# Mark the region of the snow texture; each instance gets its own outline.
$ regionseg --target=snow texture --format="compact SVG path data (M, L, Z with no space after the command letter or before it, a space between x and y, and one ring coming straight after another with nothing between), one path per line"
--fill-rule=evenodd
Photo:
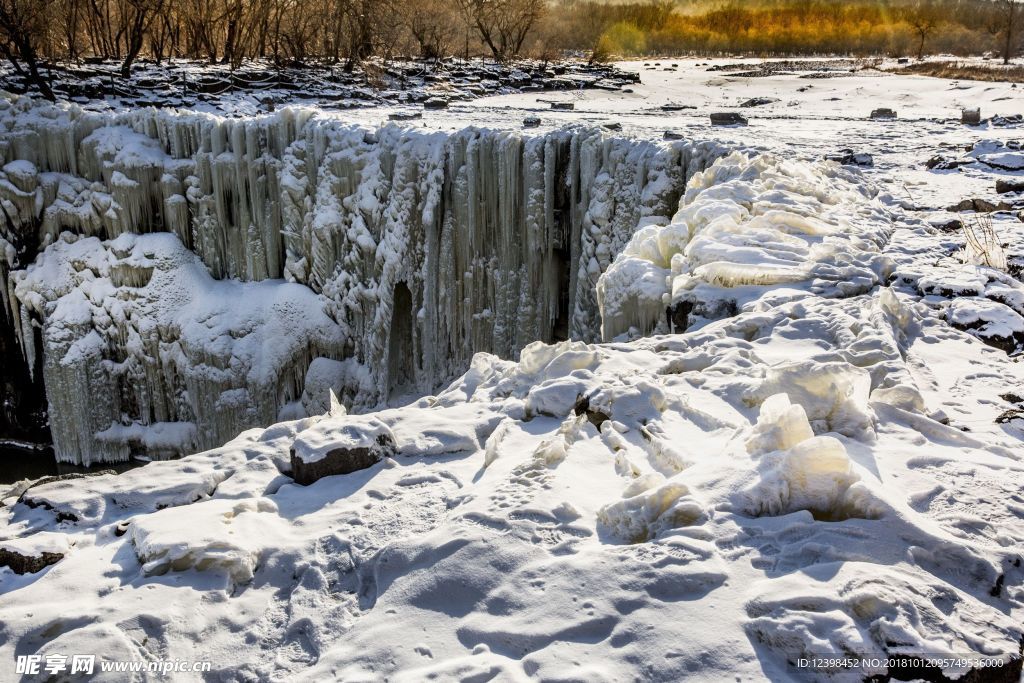
M791 662L807 657L1016 653L1019 646L1024 525L1009 501L1024 483L1018 440L991 420L988 396L1024 381L1019 364L948 326L922 302L884 289L842 300L814 295L705 325L688 333L615 344L532 344L514 361L477 353L468 372L441 392L404 407L358 416L318 416L247 431L219 449L114 475L39 484L0 509L5 537L64 536L63 559L39 573L21 576L0 569L0 658L22 653L97 651L132 658L211 659L215 678L381 680L573 679L673 681L695 674L708 679L805 680ZM286 475L290 449L315 451L362 438L358 424L391 434L397 449L370 468L299 487ZM949 399L980 417L969 434L928 417ZM943 356L985 363L989 373L978 383L974 364L947 362L938 377L924 372L930 357ZM884 668L818 672L832 681L859 680Z
M729 315L782 285L825 296L848 296L865 292L886 279L892 267L881 251L891 232L891 219L882 205L871 200L872 191L853 170L830 161L812 164L765 155L753 156L736 152L691 179L672 222L640 228L598 282L603 338L609 340L625 335L634 336L685 328L697 320L712 320Z

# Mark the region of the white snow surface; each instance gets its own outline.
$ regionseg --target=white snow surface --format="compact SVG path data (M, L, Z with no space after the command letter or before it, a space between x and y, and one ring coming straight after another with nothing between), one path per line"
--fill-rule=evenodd
M1020 435L994 424L992 395L1024 381L1021 365L946 324L925 305L885 288L842 300L813 296L708 324L698 331L615 344L533 343L516 362L478 353L468 373L437 395L368 416L319 416L248 431L219 449L123 473L38 485L0 511L8 538L54 533L65 535L67 557L39 574L19 576L0 569L0 658L26 652L130 650L132 658L212 659L215 679L308 680L554 680L805 679L789 662L808 656L1016 652L1020 640L1023 521L1011 502L1024 484ZM392 434L400 453L365 470L299 487L286 476L290 450L346 441L368 420ZM954 403L972 419L969 433L930 417ZM827 672L842 681L881 671ZM579 405L607 417L597 429ZM931 360L946 355L959 359L938 369Z
M890 259L880 253L890 234L892 221L881 205L870 201L870 193L856 173L833 162L809 164L766 155L751 156L736 152L690 179L678 211L668 225L648 225L638 230L609 269L602 274L597 286L604 339L609 340L626 333L646 335L654 331L668 331L664 311L685 302L695 317L714 319L734 311L781 285L801 287L812 293L847 296L867 291L886 279L891 269Z

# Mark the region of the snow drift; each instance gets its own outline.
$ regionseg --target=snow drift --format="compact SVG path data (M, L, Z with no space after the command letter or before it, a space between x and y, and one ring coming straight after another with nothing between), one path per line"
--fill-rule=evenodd
M638 230L597 284L603 337L606 341L627 333L634 336L685 329L692 323L726 317L768 295L776 301L811 293L826 296L850 296L867 291L887 278L892 266L881 251L891 233L891 220L881 203L871 201L873 191L858 175L857 171L833 162L812 163L735 152L691 179L671 223L649 225Z

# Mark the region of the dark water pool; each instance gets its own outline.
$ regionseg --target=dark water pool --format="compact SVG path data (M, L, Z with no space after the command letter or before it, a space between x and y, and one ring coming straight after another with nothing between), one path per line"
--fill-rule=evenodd
M42 477L73 473L85 473L111 469L120 473L147 464L141 461L113 464L101 464L88 468L56 462L52 451L48 450L33 451L0 444L0 485L11 484L27 478L34 479Z

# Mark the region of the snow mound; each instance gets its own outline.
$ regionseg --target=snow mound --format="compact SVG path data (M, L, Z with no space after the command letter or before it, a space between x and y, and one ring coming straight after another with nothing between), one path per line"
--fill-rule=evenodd
M752 396L754 402L760 397L766 396L770 398L779 393L785 393L790 401L801 406L815 433L837 432L853 438L873 439L874 433L868 401L871 383L868 371L843 361L826 363L811 361L794 361L773 366L768 370L764 382ZM776 408L770 406L768 416L772 416Z
M204 570L223 571L234 583L246 583L252 580L262 549L269 546L277 506L269 499L212 500L190 506L186 516L173 509L164 510L132 520L128 528L130 537L144 574L148 576L159 576L169 571Z
M1024 350L1024 318L1012 308L1002 303L979 297L965 297L954 299L947 308L946 317L950 324L959 329L967 331L991 346L1003 349L1012 354Z
M700 519L703 514L702 506L691 496L688 487L679 482L666 482L647 491L604 506L598 512L598 519L609 531L612 535L626 543L640 543L648 541L664 531L692 524Z

